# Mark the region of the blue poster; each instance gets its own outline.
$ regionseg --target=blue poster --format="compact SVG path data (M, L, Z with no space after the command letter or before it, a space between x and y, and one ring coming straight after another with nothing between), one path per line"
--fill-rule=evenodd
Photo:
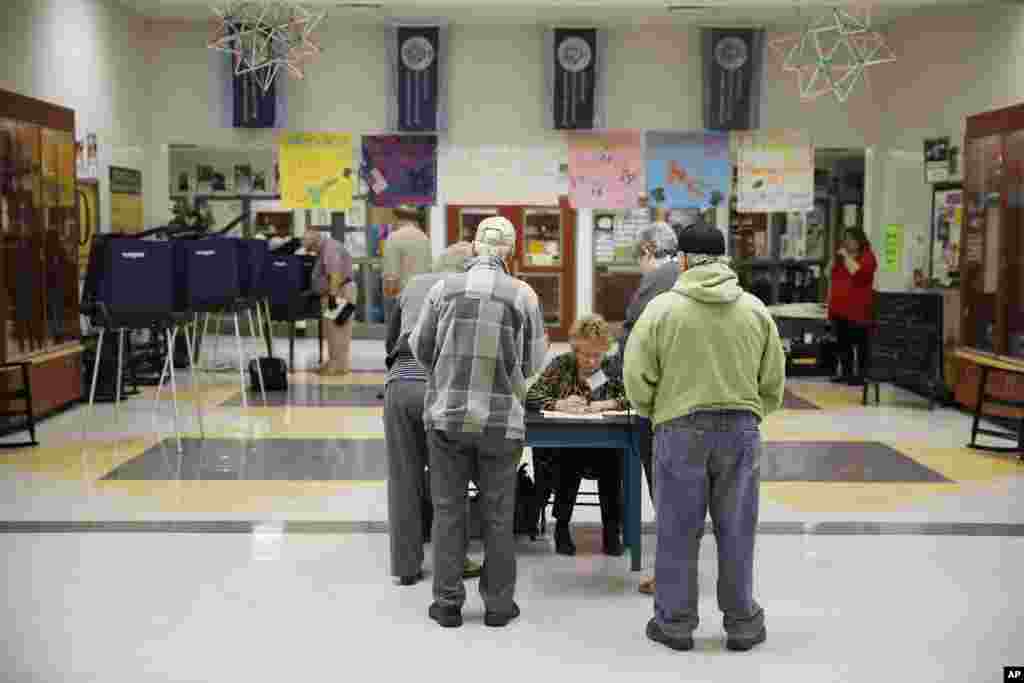
M729 134L725 132L699 131L688 132L664 131L646 132L646 178L648 190L648 206L656 208L678 209L691 208L704 209L720 203L728 196L732 175L729 153Z

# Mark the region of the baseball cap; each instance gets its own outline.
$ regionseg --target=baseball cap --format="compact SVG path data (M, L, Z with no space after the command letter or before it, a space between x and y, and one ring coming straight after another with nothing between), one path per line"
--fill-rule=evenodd
M678 236L679 253L712 256L721 256L725 254L725 239L721 231L701 219L692 225L679 231Z
M516 237L514 225L507 219L501 216L490 216L479 223L474 241L478 244L496 247L506 246L510 248L515 246Z

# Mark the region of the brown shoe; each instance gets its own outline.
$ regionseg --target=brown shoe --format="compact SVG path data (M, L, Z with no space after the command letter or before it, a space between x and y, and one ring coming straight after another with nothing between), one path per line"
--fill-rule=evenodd
M654 576L643 579L640 583L638 589L640 593L648 595L653 595L655 592L655 578Z

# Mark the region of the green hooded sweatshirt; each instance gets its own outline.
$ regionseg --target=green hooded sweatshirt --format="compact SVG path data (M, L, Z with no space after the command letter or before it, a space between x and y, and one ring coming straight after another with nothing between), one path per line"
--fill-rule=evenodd
M645 308L628 339L624 362L624 379L628 398L639 414L650 418L655 425L698 411L748 410L762 418L782 405L785 377L785 355L775 322L762 302L739 286L735 272L725 264L711 263L690 268L681 275L673 289L654 298Z

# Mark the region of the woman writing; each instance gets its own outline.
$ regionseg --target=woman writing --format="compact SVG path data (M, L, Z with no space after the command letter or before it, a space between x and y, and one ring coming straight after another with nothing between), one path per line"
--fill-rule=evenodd
M625 409L627 404L618 355L608 355L611 344L611 336L607 322L600 315L587 315L577 320L570 329L569 336L571 351L554 359L529 390L526 401L527 410L551 410L572 413L590 413ZM533 453L538 505L544 506L551 491L555 489L554 516L556 520L555 541L556 553L572 556L577 552L569 530L569 524L581 480L585 474L590 478L597 478L603 530L603 546L605 554L619 556L623 554L621 535L621 485L620 453L614 449L552 449L534 448Z
M845 231L844 240L836 255L831 272L831 281L828 305L830 318L837 337L836 349L842 368L842 372L831 379L835 382L842 382L857 385L863 384L869 355L869 333L873 318L873 284L877 263L866 235L862 229L853 228ZM856 350L856 372L854 361L854 350Z

